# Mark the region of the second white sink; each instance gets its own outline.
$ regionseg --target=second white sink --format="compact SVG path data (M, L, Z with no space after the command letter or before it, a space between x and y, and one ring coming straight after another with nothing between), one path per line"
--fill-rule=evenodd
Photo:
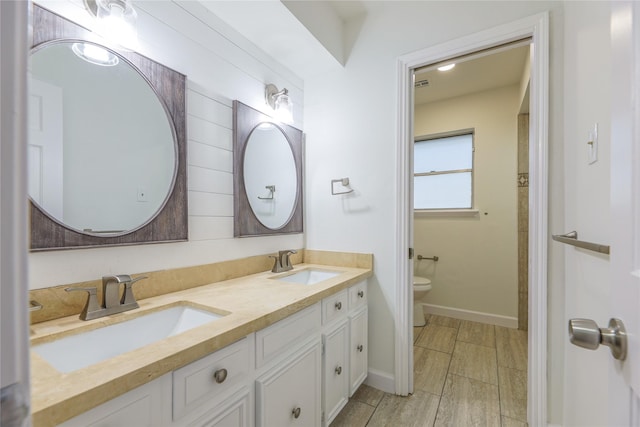
M293 283L307 285L311 285L340 275L343 272L329 270L317 269L306 269L292 274L274 277L271 279Z
M67 373L80 369L181 333L223 317L222 315L184 305L179 305L153 312L119 323L61 338L54 341L33 346L32 350L43 358L60 372Z

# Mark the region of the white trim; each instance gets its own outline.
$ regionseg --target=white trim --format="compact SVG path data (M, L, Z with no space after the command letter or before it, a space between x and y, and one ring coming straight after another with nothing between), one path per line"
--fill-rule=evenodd
M413 103L412 70L433 63L531 36L533 42L531 68L530 114L529 251L529 346L528 369L528 425L545 425L547 417L547 344L546 339L547 317L547 267L548 153L549 13L545 12L399 57L397 65L398 102L396 199L396 284L410 283L413 270L412 260L408 260L407 253L413 239L413 211L410 207L412 166L411 149L413 140ZM395 372L396 394L405 395L412 390L413 346L411 341L413 313L413 295L411 287L397 285L396 290L395 321Z
M422 303L426 313L442 316L452 317L458 319L471 321L517 329L518 325L518 320L516 317L512 317L482 312L468 310L450 307L441 306L432 304Z
M20 1L8 2L0 1L0 108L0 303L0 387L2 391L2 415L8 414L8 420L15 425L31 425L30 408L29 336L27 243L28 238L27 183L26 163L27 153L25 141L27 134L27 98L28 46L30 46L30 3Z
M391 394L395 393L395 381L393 375L384 372L369 368L367 377L364 382L366 385Z
M397 64L398 84L397 88L398 100L397 154L396 201L396 244L395 253L396 279L395 340L395 394L405 396L413 392L413 329L413 294L412 289L408 284L413 282L413 263L408 256L409 248L413 248L413 218L408 211L413 204L412 183L413 174L412 155L409 150L413 148L414 135L413 128L413 90L410 90L413 82L412 69L409 62L401 57Z

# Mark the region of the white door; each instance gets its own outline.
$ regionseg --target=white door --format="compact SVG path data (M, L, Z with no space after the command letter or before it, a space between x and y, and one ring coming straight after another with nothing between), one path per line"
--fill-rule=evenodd
M30 81L28 106L29 110L28 181L29 194L34 201L57 219L63 219L63 125L62 92L61 88L31 77Z
M604 95L591 87L584 77L593 77L588 70L577 73L576 80L582 79L569 94L580 96L578 112L570 111L565 115L567 123L575 115L594 117L607 115L611 130L601 134L600 143L601 154L606 154L606 148L610 148L610 164L598 171L597 166L585 166L592 169L579 175L567 193L568 198L582 191L575 208L568 203L574 217L587 217L581 224L574 218L569 219L583 228L593 227L586 234L594 235L610 223L609 242L611 247L609 258L576 250L567 250L572 256L568 258L567 271L575 283L570 287L568 281L566 302L569 316L589 317L597 322L584 322L582 346L598 350L590 354L571 346L565 355L565 381L564 424L568 426L640 426L640 372L640 349L638 343L640 300L640 133L639 101L640 83L638 76L640 60L640 43L638 37L640 10L637 3L611 1L597 4L590 12L584 12L583 5L569 5L570 36L571 46L584 49L574 62L571 72L589 65L599 67L606 90ZM607 319L620 319L626 330L626 356L615 359L612 352L599 343L607 340ZM596 185L608 178L610 221L604 219L600 225L590 212L601 210L606 203ZM596 34L602 43L594 49ZM591 96L592 91L603 97ZM598 268L608 263L608 269ZM583 33L575 34L576 27Z
M611 257L611 289L610 316L618 318L624 322L628 339L628 351L626 360L620 361L611 358L609 364L609 426L640 426L640 350L638 341L640 301L640 173L640 99L640 82L637 77L640 70L640 39L639 35L640 7L636 2L621 2L611 1L612 78L611 139L611 200L612 224Z

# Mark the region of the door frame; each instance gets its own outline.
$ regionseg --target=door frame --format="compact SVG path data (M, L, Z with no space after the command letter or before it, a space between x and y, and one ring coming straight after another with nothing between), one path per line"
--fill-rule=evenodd
M29 17L30 3L22 1L0 1L0 94L0 254L0 360L1 417L0 424L17 425L30 425L30 391L28 287L28 226L26 156L27 116L27 84L29 33Z
M406 395L413 392L413 293L410 284L413 274L413 262L408 256L408 248L412 248L413 238L412 182L413 154L411 149L414 138L413 125L413 70L437 62L529 37L532 38L530 90L529 173L529 274L528 375L528 425L547 425L547 253L548 231L548 128L549 106L549 13L545 12L398 57L397 65L397 85L398 101L397 122L396 229L395 256L396 274L395 335L395 394Z

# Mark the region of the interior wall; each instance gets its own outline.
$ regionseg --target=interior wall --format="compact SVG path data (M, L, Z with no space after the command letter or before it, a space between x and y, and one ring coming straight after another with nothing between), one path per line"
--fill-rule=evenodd
M520 105L518 84L426 104L416 105L414 115L414 132L416 137L464 129L474 129L473 204L479 213L472 216L450 216L417 211L414 215L414 245L416 253L429 257L437 254L439 261L414 260L414 274L432 279L432 289L422 300L427 306L432 305L505 317L515 325L518 311L517 180L517 116Z
M576 230L583 240L609 244L611 236L610 195L610 153L611 105L610 96L612 72L611 67L610 7L608 2L597 2L585 8L584 4L568 2L565 7L566 13L564 33L566 54L564 96L568 105L565 111L564 149L565 153L565 183L564 196L566 200L565 228L553 232L562 233ZM605 349L588 351L573 345L565 338L565 355L564 378L565 399L564 426L609 425L608 367L611 361L610 352ZM614 314L609 308L610 286L609 256L553 242L563 250L566 265L565 282L565 300L566 310L563 328L571 318L590 318L603 328ZM598 122L598 162L588 164L588 132ZM592 386L584 387L586 377Z
M269 253L288 248L304 247L304 234L237 239L233 238L232 100L236 99L266 113L264 101L264 85L269 82L288 89L296 108L294 113L295 127L302 128L303 104L302 80L262 52L198 3L142 1L135 3L138 12L139 52L187 76L187 139L189 242L29 253L30 288L34 289L94 279L110 274L128 274L189 266ZM38 4L88 28L93 24L81 0L40 0Z
M347 27L347 38L354 41L344 69L305 78L305 130L307 134L306 181L307 247L327 250L336 249L374 253L374 277L369 280L369 372L378 372L394 380L394 312L396 304L396 287L411 285L394 281L399 267L395 261L396 199L396 146L398 114L397 60L402 55L544 11L550 10L550 99L549 158L550 192L549 230L563 227L562 114L564 106L562 94L563 74L563 5L559 2L366 2L367 16L362 20ZM564 322L563 266L558 250L550 245L549 284L550 309L549 316L549 421L560 420L562 416L562 362L566 328ZM354 191L351 195L337 197L329 194L330 179L349 177Z

